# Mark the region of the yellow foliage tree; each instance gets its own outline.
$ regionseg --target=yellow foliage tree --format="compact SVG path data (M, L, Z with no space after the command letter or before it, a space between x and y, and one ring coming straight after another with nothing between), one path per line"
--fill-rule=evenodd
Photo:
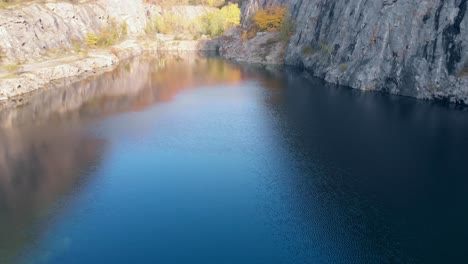
M228 3L229 4L217 10L209 12L200 16L197 20L196 24L200 24L203 34L206 34L212 37L218 36L222 34L227 30L240 24L240 9L237 4Z
M224 29L226 30L235 26L238 26L240 23L241 12L239 6L236 4L229 3L228 5L221 8L220 12L225 21Z
M283 6L277 5L273 5L266 8L267 9L258 10L253 17L253 21L255 25L259 31L278 31L282 26L286 18L287 8Z

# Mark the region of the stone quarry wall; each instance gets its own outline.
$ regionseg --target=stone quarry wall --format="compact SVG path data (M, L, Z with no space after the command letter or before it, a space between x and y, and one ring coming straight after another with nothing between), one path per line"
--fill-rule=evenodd
M82 1L71 3L59 0L52 2L34 1L13 6L6 9L0 9L0 109L5 106L4 102L12 100L16 97L39 89L65 85L113 69L121 62L131 57L140 55L144 52L153 52L159 50L212 50L217 48L217 43L205 39L197 40L178 40L175 35L162 37L152 32L155 38L140 38L145 32L148 23L159 16L169 15L173 17L190 20L212 10L213 8L198 6L174 6L162 7L146 3L142 0L110 0ZM127 25L128 40L123 41L106 48L94 49L84 49L86 36L90 33L99 35L101 31L112 26L114 31L121 32L125 21Z
M265 6L278 3L288 5L291 16L297 23L296 30L285 51L285 64L304 66L312 75L330 82L365 90L374 90L427 99L439 99L468 104L468 25L467 10L468 0L293 0L246 0L242 5L244 24L254 11Z
M78 4L73 4L65 2L39 3L32 3L10 9L0 10L0 51L3 55L3 60L17 61L40 59L51 49L64 49L71 48L74 40L83 40L88 33L96 33L102 28L109 25L112 20L118 23L127 22L129 35L143 34L147 22L145 5L142 0L99 0Z
M9 9L0 10L0 52L3 56L3 60L7 62L43 60L45 55L51 50L62 50L71 49L75 40L82 41L88 33L98 33L101 29L109 26L112 21L120 25L125 21L128 26L129 37L134 37L145 34L146 23L156 17L168 13L190 20L213 9L207 7L197 6L178 6L162 7L149 4L145 4L143 0L99 0L76 4L67 2L33 3L26 4Z

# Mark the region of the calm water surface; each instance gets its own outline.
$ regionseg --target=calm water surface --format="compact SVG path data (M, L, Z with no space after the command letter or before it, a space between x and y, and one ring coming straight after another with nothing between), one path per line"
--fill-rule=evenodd
M432 103L326 85L293 69L272 69L229 64L218 59L186 54L167 54L132 61L103 76L61 89L48 90L23 99L17 107L4 107L0 112L0 263L367 263L468 263L468 111Z

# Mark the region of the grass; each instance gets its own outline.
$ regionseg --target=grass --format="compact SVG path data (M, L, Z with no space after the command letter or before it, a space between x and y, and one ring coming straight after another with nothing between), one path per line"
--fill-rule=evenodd
M7 71L11 73L15 73L19 71L21 69L21 65L18 63L14 63L12 64L8 64L3 66L3 68Z
M349 67L348 64L344 63L343 63L339 65L339 68L342 73L346 72L347 71Z
M306 46L302 51L303 54L306 55L312 55L316 53L316 50L314 49L310 46Z
M467 77L468 75L468 67L464 67L459 73L459 77Z
M321 51L322 51L326 53L327 53L330 57L333 51L333 47L330 45L329 45L324 41L322 41L319 45Z
M288 44L293 34L295 33L296 29L296 21L289 17L287 18L286 18L279 31L280 31L280 39L283 43Z
M7 58L7 56L5 52L1 51L0 52L0 61L1 61L6 58Z
M326 44L325 40L319 43L319 50L314 49L314 47L310 46L311 45L304 47L302 51L303 55L313 55L317 53L319 51L323 53L327 56L328 59L330 59L333 51L333 47L330 45ZM344 65L343 68L345 67ZM340 68L341 70L341 67Z
M77 39L72 39L71 41L73 50L75 51L73 52L80 53L81 49L82 49L80 41Z
M459 73L458 72L458 77L467 77L468 75L468 60L463 66L463 67Z
M321 51L321 52L325 53L326 57L329 63L331 60L333 51L333 47L332 46L327 44L325 40L324 40L320 42L319 47Z

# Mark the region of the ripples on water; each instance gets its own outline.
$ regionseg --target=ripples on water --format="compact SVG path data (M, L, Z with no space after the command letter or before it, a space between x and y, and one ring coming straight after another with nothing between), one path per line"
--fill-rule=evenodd
M306 76L298 70L236 65L218 59L190 54L161 54L155 57L136 59L107 74L64 88L56 88L25 97L15 106L3 106L0 115L0 263L353 263L466 263L468 239L468 112L435 103L360 91L328 85Z

